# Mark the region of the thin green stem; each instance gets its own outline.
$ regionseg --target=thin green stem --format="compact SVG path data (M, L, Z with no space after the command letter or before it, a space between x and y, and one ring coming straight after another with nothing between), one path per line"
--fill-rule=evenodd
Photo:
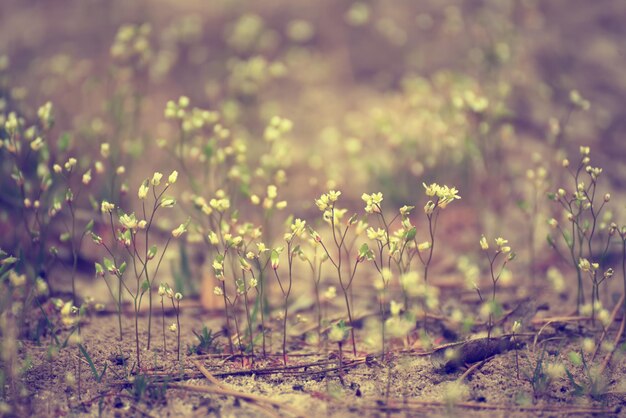
M165 297L161 296L162 316L162 324L163 342L163 346L164 360L166 357L167 353L166 342L165 321L164 299L164 298Z
M249 308L249 303L247 294L249 289L247 285L245 276L245 272L243 273L244 289L244 303L246 314L248 326L248 330L250 341L250 346L251 354L254 358L254 338L252 328L252 321Z

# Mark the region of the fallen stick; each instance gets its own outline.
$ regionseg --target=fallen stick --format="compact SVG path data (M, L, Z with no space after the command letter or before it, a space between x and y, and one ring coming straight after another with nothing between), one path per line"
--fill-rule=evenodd
M213 384L219 388L224 389L228 388L223 384L205 368L203 364L196 360L193 360L192 362L204 376L208 380ZM259 409L268 415L273 418L280 417L274 410L272 406L269 406L262 403L254 403L250 402L250 405L255 407Z
M190 309L200 309L204 310L199 300L192 298L190 298L185 300L181 301L180 306L181 310ZM108 303L102 310L96 311L96 315L117 315L118 311L116 307ZM125 302L122 305L121 313L125 315L135 315L134 309L130 303ZM138 312L141 317L149 313L149 308L148 304L142 304ZM177 309L165 306L164 311L167 315L174 315Z
M221 359L226 358L237 357L241 355L236 353L235 354L225 353L214 353L212 354L203 354L193 356L197 359L210 358L208 359L219 358ZM288 357L306 357L321 356L321 353L299 353L290 353ZM283 355L281 351L281 353L266 353L265 355L261 355L261 357L281 357L281 359Z
M218 387L223 388L224 388L224 385L207 370L199 361L193 360L192 362L204 376L205 378Z
M457 380L457 382L461 383L467 378L476 370L481 367L489 361L494 358L493 356L487 358L480 362L476 363L475 363L466 370Z
M283 366L258 369L238 370L215 373L214 376L222 377L231 376L263 375L278 374L305 374L309 373L313 374L336 371L338 367L324 368L320 370L314 370L299 372L298 369L305 369L333 365L337 363L333 361L319 361L321 362L308 363L296 365ZM357 359L345 361L342 368L348 369L367 362L365 358L357 358Z
M168 385L168 389L177 389L209 394L224 396L230 396L251 402L266 404L271 406L279 410L283 410L296 417L307 417L304 413L296 409L281 402L262 396L219 387L212 387L200 386L184 383L173 383Z
M573 322L590 321L591 317L587 316L583 316L577 315L579 316L567 316L555 317L535 318L530 322L534 325L540 325L549 323L562 322Z
M243 376L281 374L300 375L323 374L337 371L339 367L322 368L318 370L312 370L300 371L297 369L306 369L326 366L331 365L335 365L336 361L320 361L320 362L274 367L259 369L253 369L237 370L212 373L213 377ZM183 381L191 379L196 379L205 376L201 373L187 372L172 377L170 373L162 372L147 373L146 376L158 379L156 382L162 382ZM367 358L358 358L345 361L342 366L343 371L367 362ZM125 381L114 381L112 385L124 386L130 384Z

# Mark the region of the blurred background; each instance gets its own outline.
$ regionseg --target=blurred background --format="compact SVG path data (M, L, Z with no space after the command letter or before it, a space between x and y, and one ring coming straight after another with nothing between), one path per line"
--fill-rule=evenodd
M218 189L226 190L245 218L260 224L276 238L282 220L248 202L253 194L263 198L267 185L278 185L278 200L288 201L287 212L311 220L320 216L313 200L328 189L342 190L342 205L353 211L362 211L361 193L382 191L389 210L408 204L423 207L423 183L437 182L457 187L463 199L447 216L442 238L445 246L474 251L481 233L507 235L518 249L533 241L539 254L545 249L546 221L559 210L542 197L565 177L560 167L563 157L577 155L580 144L592 147L593 164L604 168L602 190L614 191L614 216L624 212L622 192L626 181L626 120L625 35L626 3L618 0L519 0L326 1L146 0L7 0L0 2L0 112L33 115L46 100L55 103L55 122L49 134L52 155L70 150L85 168L100 158L100 144L112 145L106 166L109 171L124 167L124 176L97 179L91 203L112 198L131 211L136 188L156 170L167 173L176 168L183 174L176 196L191 206L197 196L213 197ZM168 101L188 96L191 106L204 113L206 125L185 127L163 114ZM12 214L19 210L8 191L2 198L4 232L13 230ZM288 121L285 132L274 133L271 128L275 115ZM2 247L16 247L17 234L3 234ZM186 166L177 142L183 131L187 139ZM3 190L14 190L5 168L2 181ZM526 234L532 216L538 230L529 239ZM169 226L188 215L182 209ZM117 194L124 185L130 190L127 197Z

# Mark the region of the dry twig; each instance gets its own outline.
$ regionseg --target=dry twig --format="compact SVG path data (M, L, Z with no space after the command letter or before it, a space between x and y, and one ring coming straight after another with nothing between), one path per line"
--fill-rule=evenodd
M270 405L278 410L284 411L296 417L307 417L304 413L290 406L278 401L263 396L246 393L231 389L216 387L211 387L201 386L184 383L171 383L168 387L172 389L177 389L209 394L225 396L230 396L258 404Z

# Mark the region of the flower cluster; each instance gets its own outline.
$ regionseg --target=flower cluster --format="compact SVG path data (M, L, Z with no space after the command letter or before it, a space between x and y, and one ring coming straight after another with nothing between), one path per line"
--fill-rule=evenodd
M578 266L582 272L590 272L595 271L599 269L599 263L591 263L588 259L584 258L580 258L579 261Z
M435 208L439 207L443 209L447 207L447 205L457 199L461 199L456 188L444 185L442 186L436 183L433 183L427 186L424 182L425 193L427 196L436 198L434 202L431 200L425 205L424 209L425 213L429 215L433 213Z
M341 191L332 190L327 193L320 196L320 198L316 199L315 202L319 210L323 212L334 207L335 202L336 202L341 194Z
M279 138L286 133L290 132L294 124L288 119L275 116L270 120L270 122L265 129L264 134L264 139L269 142L272 142Z
M153 56L153 52L150 43L149 37L151 33L151 25L146 23L141 25L124 25L120 27L116 35L115 40L110 50L111 56L119 62L123 64L135 64L140 68L147 66Z
M285 233L284 236L285 241L289 242L296 237L301 237L306 231L306 221L299 218L296 218L290 226L290 232Z
M379 213L381 209L381 205L383 200L383 194L379 192L377 193L368 194L364 193L361 197L366 204L365 211L368 213Z

